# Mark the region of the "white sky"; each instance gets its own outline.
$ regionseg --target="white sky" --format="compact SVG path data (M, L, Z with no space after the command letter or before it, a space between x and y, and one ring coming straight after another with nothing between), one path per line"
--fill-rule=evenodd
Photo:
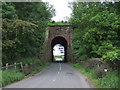
M56 10L56 16L53 17L52 20L57 21L63 21L61 20L66 21L65 18L67 15L68 19L71 15L72 11L68 6L68 2L79 1L83 2L86 1L96 2L94 1L98 2L102 1L100 2L109 1L114 3L114 0L41 0L44 2L49 2L49 4L53 5L55 10Z
M41 0L44 2L49 2L49 4L53 5L55 10L56 10L56 16L53 17L52 20L57 21L62 21L63 20L64 21L66 16L69 17L70 17L70 16L72 12L72 11L68 6L68 2L71 2L75 0Z
M60 48L59 44L56 45L52 48L54 49L53 52L54 57L55 56L64 55L64 53L61 53L59 49ZM63 48L62 50L64 51L64 47L62 45L61 48Z

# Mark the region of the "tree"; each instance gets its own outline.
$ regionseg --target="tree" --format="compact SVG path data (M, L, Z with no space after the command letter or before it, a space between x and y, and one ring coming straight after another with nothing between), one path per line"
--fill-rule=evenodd
M4 2L2 2L2 18L15 19L19 18L18 17L16 13L15 7L11 4L13 3L8 2L10 3Z
M38 24L42 24L40 23L44 21L49 21L52 17L54 14L54 10L52 6L47 3L41 2L37 3L39 2L25 2L27 3L21 2L15 2L11 3L13 4L17 12L17 14L19 18L19 19L34 23L40 25Z
M42 52L43 42L44 44L45 32L46 26L50 19L53 15L54 14L54 10L52 6L47 3L41 2L40 3L34 2L35 3L31 2L10 2L4 3L3 1L2 6L3 6L2 10L3 16L2 37L2 42L3 50L2 48L3 53L2 55L3 65L5 65L5 63L12 63L18 59L22 58L31 57L35 57L33 56L39 57Z
M118 13L118 9L116 9L116 8L119 3L94 3L86 2L88 3L83 2L85 3L73 3L72 7L73 13L73 15L71 19L71 22L74 28L73 33L73 50L75 54L76 59L79 60L85 60L88 58L96 57L103 58L104 61L111 61L116 62L115 60L120 60L120 54L119 56L120 49L119 51L120 47L119 48L120 43L119 38L120 38L120 34L119 30L120 26L119 21L120 23L120 17ZM110 54L113 54L111 57ZM110 6L113 5L113 7ZM108 59L109 57L109 60Z

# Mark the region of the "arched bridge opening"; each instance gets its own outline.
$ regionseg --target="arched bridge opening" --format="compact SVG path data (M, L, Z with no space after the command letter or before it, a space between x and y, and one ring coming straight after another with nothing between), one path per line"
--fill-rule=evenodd
M64 37L58 36L57 37L53 38L53 40L51 41L51 51L53 52L51 54L52 54L51 56L52 56L52 62L67 62L67 46L68 46L67 40ZM54 55L54 51L55 50L54 47L55 47L55 45L60 45L64 47L64 50L62 50L63 48L62 49L60 47L58 48L60 50L56 52L58 54ZM60 59L60 56L61 56L61 60L58 60L56 58ZM58 52L60 51L61 53ZM64 53L63 55L62 53ZM62 56L64 57L62 58ZM55 58L55 57L57 57ZM62 51L61 50L62 50ZM56 60L55 60L56 59Z
M63 59L62 62L72 61L73 59L72 51L71 49L72 43L71 39L72 35L71 31L72 33L72 26L70 25L49 25L49 27L48 25L46 29L46 33L45 37L46 35L45 39L44 48L43 52L44 50L43 60L46 61L51 61L49 62L53 61L52 62L56 61L54 55L55 57L54 52L54 48L56 45L61 46L63 47L60 47L60 48L64 47L62 48L64 49L59 49L63 52L64 52L62 59Z

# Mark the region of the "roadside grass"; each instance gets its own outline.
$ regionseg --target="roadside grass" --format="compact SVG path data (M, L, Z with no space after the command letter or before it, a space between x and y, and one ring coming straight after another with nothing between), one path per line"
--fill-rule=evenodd
M7 70L2 70L2 86L3 86L7 85L16 81L18 81L24 78L25 76L25 74L21 72L15 72L15 70L11 69Z
M2 70L0 70L0 89L2 86Z
M19 72L19 67L16 69L17 71L14 70L14 68L11 68L7 70L0 70L0 73L2 73L2 79L0 80L1 82L0 83L2 83L2 87L3 87L17 81L19 81L25 78L33 75L39 72L51 63L47 62L43 62L38 59L40 64L41 65L37 66L34 68L33 69L31 73L27 75L24 74L26 73L24 73L20 71ZM37 59L32 58L30 59L29 57L29 59L28 58L24 60L27 60L22 63L25 64L30 64L32 62L33 63L38 62ZM28 60L31 59L30 60L30 61ZM34 61L35 60L37 61Z
M115 71L111 70L105 75L101 78L97 78L96 74L96 70L94 68L92 69L86 68L82 66L78 63L68 63L73 66L81 72L90 79L96 88L118 88L118 79L119 81L118 75L118 71L117 70Z
M52 63L48 62L42 62L42 64L37 67L35 67L30 75L33 75L39 72Z
M98 81L98 86L102 86L105 87L106 86L108 88L118 88L119 86L118 85L118 81L119 77L118 79L118 73L116 71L112 71L110 72L103 77L104 78L100 78L98 79L99 83Z

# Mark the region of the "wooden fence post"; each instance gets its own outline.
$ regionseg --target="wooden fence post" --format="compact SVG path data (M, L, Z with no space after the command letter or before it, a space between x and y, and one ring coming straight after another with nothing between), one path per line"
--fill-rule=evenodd
M8 70L8 63L6 63L6 70Z
M23 65L21 61L20 63L22 72L23 72Z
M14 64L15 69L16 71L16 61Z

